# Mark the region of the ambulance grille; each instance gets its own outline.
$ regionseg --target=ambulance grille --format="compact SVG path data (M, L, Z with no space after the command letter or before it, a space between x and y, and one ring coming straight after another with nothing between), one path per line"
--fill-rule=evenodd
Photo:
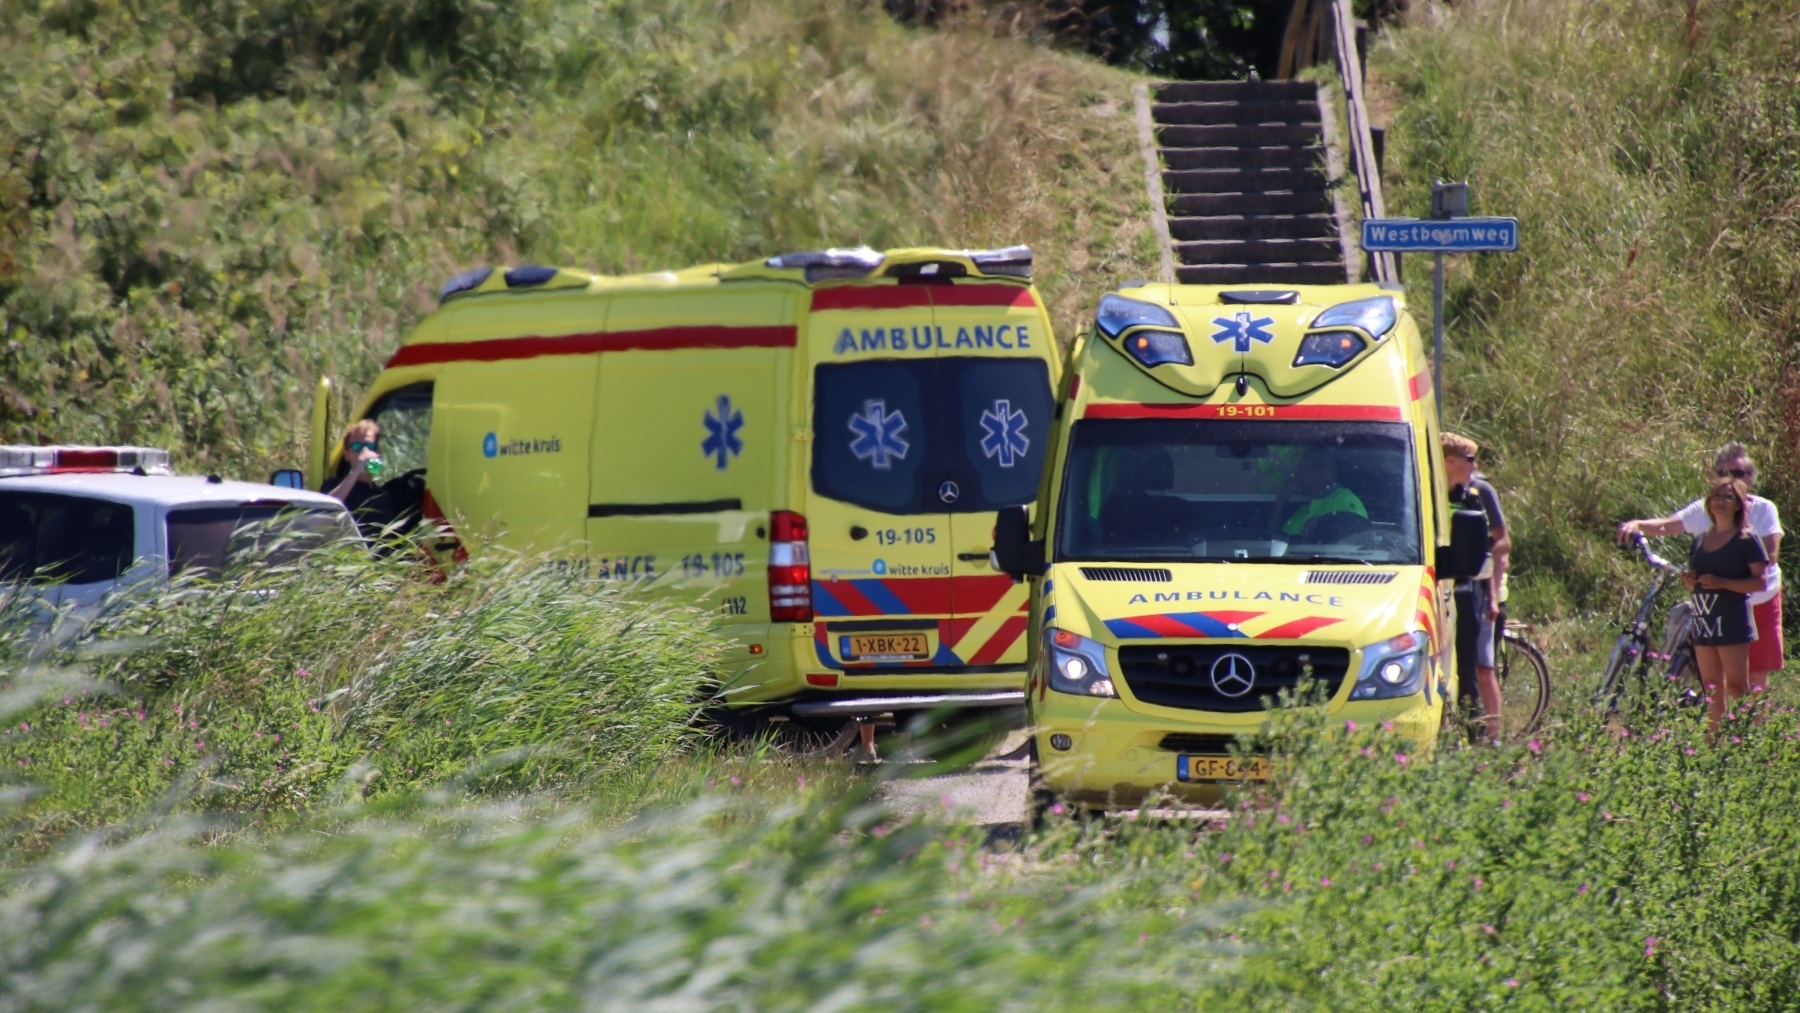
M1384 585L1392 582L1396 576L1396 572L1386 571L1353 570L1355 571L1307 571L1300 582L1308 584L1353 585Z
M1096 581L1127 582L1159 582L1166 583L1172 581L1172 571L1165 568L1088 567L1080 567L1081 572L1085 579Z
M1215 712L1253 712L1278 703L1280 692L1318 692L1324 700L1334 698L1349 668L1349 651L1344 648L1254 645L1239 640L1169 645L1127 645L1119 648L1120 674L1134 697L1147 704ZM1230 678L1234 670L1238 678L1249 677L1247 687ZM1213 675L1217 666L1221 676L1216 684Z
M1175 732L1167 734L1159 741L1159 748L1172 752L1205 755L1229 755L1241 744L1237 735ZM1248 753L1266 755L1271 751L1267 742L1252 739L1242 745Z

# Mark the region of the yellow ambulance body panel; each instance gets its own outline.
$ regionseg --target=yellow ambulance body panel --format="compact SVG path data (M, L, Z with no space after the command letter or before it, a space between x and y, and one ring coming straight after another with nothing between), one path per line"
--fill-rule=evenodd
M1041 785L1086 806L1131 806L1156 790L1201 803L1216 800L1224 783L1266 775L1266 763L1231 758L1237 735L1258 733L1281 694L1315 694L1332 717L1370 726L1385 721L1426 751L1433 745L1455 684L1448 584L1433 567L1451 526L1428 361L1400 293L1372 285L1274 288L1147 285L1108 295L1073 359L1073 396L1063 409L1043 495L1030 531L1045 563L1033 579L1033 655L1028 694Z
M1031 251L1019 247L993 251L924 249L828 251L624 278L536 267L462 274L446 286L441 306L401 345L359 409L382 425L382 452L392 474L424 469L427 516L447 523L462 538L557 555L601 581L622 581L700 601L721 612L738 647L722 677L734 702L761 706L811 704L799 716L859 713L884 703L1019 704L1026 658L1027 589L988 564L995 510L1037 496L1061 359L1042 300L1029 280ZM344 473L335 447L325 471Z

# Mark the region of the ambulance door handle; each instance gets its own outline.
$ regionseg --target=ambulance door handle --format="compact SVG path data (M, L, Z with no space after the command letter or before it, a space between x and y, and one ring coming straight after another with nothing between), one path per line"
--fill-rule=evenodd
M965 561L969 562L980 561L987 561L990 555L989 550L985 549L977 552L970 552L958 553L956 557L959 561Z

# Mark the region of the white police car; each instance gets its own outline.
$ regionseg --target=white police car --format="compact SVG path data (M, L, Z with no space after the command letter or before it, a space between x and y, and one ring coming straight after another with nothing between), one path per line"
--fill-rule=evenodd
M293 552L340 539L361 539L342 502L321 493L209 476L177 476L171 473L167 451L143 447L0 446L0 587L25 588L39 603L83 608L97 604L109 591L139 584L155 585L187 570L220 571L242 552L268 551L271 534L281 536L276 553Z

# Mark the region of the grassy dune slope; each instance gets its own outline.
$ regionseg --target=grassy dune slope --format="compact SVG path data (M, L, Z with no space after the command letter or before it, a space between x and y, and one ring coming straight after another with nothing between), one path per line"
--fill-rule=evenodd
M1750 444L1764 469L1763 492L1793 514L1800 509L1800 81L1794 73L1800 26L1792 4L1743 0L1684 4L1644 0L1486 0L1420 9L1411 27L1390 34L1371 56L1391 123L1389 206L1393 213L1425 214L1433 177L1471 179L1476 213L1516 214L1522 221L1522 251L1454 259L1447 293L1449 422L1495 448L1494 477L1505 492L1518 531L1519 605L1540 616L1606 606L1631 565L1605 542L1612 526L1627 516L1660 515L1700 494L1705 453L1732 437ZM1430 264L1410 257L1406 278L1415 306L1430 307Z
M827 245L1033 245L1060 332L1067 335L1084 299L1153 262L1125 75L999 35L983 22L926 33L895 26L877 3L806 0L532 0L503 6L480 0L207 0L201 3L25 0L0 11L0 266L0 441L129 441L172 446L184 466L252 475L295 461L311 385L326 362L355 390L370 379L449 274L478 261L540 261L614 272L657 269Z

